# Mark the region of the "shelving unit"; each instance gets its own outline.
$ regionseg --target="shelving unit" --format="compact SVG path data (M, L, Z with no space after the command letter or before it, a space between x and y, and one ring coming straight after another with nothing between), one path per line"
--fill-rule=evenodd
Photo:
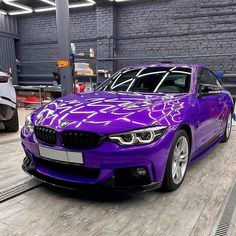
M79 56L72 54L71 54L70 58L71 60L72 74L74 85L75 93L76 91L76 81L83 83L89 83L91 88L92 88L94 84L97 84L97 59L95 58L84 56ZM95 63L95 70L93 70L95 74L93 75L77 75L75 69L75 63L87 63L91 66L92 63Z
M37 106L41 106L43 105L45 100L48 102L47 96L48 97L49 97L48 93L50 93L50 100L61 96L62 90L60 87L46 86L22 86L16 85L15 88L17 96L17 103L20 108L22 106L30 108L36 108ZM31 97L33 96L39 99L36 100L38 101L31 101L24 98ZM24 95L19 96L21 92ZM54 94L53 96L51 95Z

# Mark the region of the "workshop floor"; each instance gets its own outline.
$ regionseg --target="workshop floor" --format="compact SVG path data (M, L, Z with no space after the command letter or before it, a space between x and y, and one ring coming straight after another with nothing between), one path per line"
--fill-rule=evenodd
M229 196L229 192L235 182L236 166L236 130L233 130L231 140L226 144L220 144L213 151L198 162L190 167L187 174L184 182L180 189L171 193L164 193L160 191L154 191L145 193L120 195L116 194L106 194L87 192L71 192L50 187L43 185L0 204L0 235L58 235L112 235L154 235L183 236L188 235L201 236L210 235ZM24 154L20 146L20 141L15 139L18 136L0 133L0 190L17 182L26 177L20 167ZM24 116L29 112L20 110L21 124ZM232 235L236 235L236 222L233 221L233 230Z
M3 143L8 143L9 141L18 140L20 136L20 130L19 128L19 132L15 133L8 133L4 132L4 125L3 127L1 123L0 125L0 144ZM25 117L32 112L32 110L18 109L19 123L20 129L23 126L25 121Z

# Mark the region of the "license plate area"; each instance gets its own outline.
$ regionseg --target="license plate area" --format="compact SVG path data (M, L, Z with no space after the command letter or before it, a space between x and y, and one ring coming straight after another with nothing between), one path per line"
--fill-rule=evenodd
M48 148L40 146L39 147L39 152L41 157L49 159L54 161L58 161L67 163L84 164L83 158L83 154L78 152L70 152L59 150Z

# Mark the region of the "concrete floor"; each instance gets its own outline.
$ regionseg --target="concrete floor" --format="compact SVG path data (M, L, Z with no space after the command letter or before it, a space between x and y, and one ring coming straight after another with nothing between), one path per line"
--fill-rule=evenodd
M210 235L223 206L225 204L228 193L235 181L236 167L236 130L233 130L231 140L226 144L220 144L213 151L198 162L189 168L184 182L180 189L171 193L164 193L160 191L154 191L145 193L120 195L116 194L105 194L89 192L71 192L50 187L43 185L0 204L0 235L80 235L160 235L177 236L194 235L198 236ZM20 146L20 140L0 144L0 189L9 186L25 177L26 177L20 167L24 154ZM1 140L11 138L7 135L3 138L0 132ZM236 227L235 227L232 235L236 235ZM26 112L21 112L22 119Z
M4 132L4 127L1 123L0 125L0 144L3 143L8 143L10 141L14 140L18 140L20 136L20 129L19 132L15 133L8 133ZM19 124L20 128L23 126L25 121L25 117L33 111L31 110L20 109L18 110L19 120Z

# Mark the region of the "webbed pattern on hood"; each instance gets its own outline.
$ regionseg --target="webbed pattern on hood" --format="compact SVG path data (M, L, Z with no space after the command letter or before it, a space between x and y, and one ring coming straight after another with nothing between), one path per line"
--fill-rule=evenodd
M46 105L44 109L38 113L34 122L37 125L49 126L53 128L60 129L60 124L66 121L66 128L71 129L92 130L103 127L103 132L108 132L115 128L115 126L117 131L121 126L123 131L127 126L127 130L158 125L169 125L171 123L179 122L181 118L180 110L183 108L184 104L181 100L187 95L177 95L153 94L125 93L103 92L95 92L91 93L88 93L72 95L60 98ZM104 126L108 129L105 131Z

